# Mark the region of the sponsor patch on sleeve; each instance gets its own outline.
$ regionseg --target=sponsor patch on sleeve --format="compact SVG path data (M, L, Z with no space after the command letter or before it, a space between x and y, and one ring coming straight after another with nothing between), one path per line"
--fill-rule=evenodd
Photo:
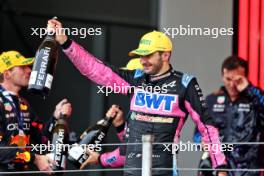
M114 156L106 160L106 163L109 164L110 164L116 161L118 159Z
M187 74L184 73L182 79L182 84L183 84L186 89L187 87L190 82L194 77L194 76Z
M144 71L139 69L138 68L135 72L134 77L135 78L141 77L143 75Z

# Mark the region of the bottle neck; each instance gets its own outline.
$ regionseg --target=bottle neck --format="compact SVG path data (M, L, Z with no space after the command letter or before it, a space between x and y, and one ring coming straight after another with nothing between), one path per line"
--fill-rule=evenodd
M109 126L111 125L114 118L105 117L106 125Z
M62 123L64 124L66 120L66 116L61 114L57 120L58 125L59 124L63 124Z
M48 30L47 33L46 38L51 39L55 39L55 35L56 31L54 30Z
M104 117L104 118L98 121L97 122L96 124L100 126L108 127L112 124L113 118Z

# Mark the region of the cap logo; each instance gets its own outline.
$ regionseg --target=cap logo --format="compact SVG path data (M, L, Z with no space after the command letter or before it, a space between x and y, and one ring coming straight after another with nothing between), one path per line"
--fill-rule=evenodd
M27 58L27 60L25 60L21 63L26 65L32 62L33 58Z
M150 45L151 44L151 40L142 39L141 41L140 39L140 44L146 45Z
M15 55L17 59L18 59L23 55L19 54L17 54Z
M10 61L9 57L4 56L2 59L4 63L5 63L7 67L12 65L12 63Z

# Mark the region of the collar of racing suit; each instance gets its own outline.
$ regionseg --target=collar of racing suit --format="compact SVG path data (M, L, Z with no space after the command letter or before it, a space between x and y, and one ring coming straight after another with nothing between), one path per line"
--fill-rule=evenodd
M163 78L165 78L171 75L171 72L173 69L171 65L170 66L169 70L168 70L165 72L159 75L149 75L149 81L153 82L159 80Z

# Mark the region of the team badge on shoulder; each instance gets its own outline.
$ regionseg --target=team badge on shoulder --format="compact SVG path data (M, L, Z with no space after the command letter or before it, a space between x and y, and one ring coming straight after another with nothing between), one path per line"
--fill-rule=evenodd
M6 111L12 111L12 107L10 103L5 103L4 106Z

